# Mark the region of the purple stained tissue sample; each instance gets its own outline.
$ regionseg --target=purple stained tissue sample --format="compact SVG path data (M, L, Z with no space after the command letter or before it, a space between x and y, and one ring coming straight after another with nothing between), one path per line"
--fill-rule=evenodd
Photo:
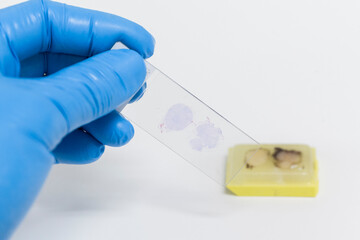
M192 123L193 123L193 113L191 109L187 105L179 103L170 107L163 121L160 125L161 132L165 131L182 131ZM209 119L205 122L199 123L196 127L196 137L191 140L190 144L193 150L201 151L205 148L212 149L210 148L215 148L223 136L220 128L215 127L215 126Z
M199 151L200 151L204 148L215 148L217 145L222 136L222 132L220 128L215 127L213 123L209 122L207 122L200 124L196 129L197 137L191 140L190 143L193 149Z
M168 111L165 117L164 122L159 126L163 129L169 130L172 131L180 131L186 128L193 120L193 114L191 110L188 106L179 103L172 106Z

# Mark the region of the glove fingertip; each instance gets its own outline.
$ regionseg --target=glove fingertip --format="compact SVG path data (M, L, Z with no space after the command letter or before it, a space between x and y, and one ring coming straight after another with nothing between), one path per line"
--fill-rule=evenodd
M133 138L134 134L134 128L131 123L122 116L122 115L115 111L114 111L109 114L102 117L82 127L95 138L100 142L105 145L116 147L122 146L126 144Z
M141 99L145 93L147 85L146 81L141 88L133 97L129 102L130 104L135 102Z
M150 37L149 43L148 45L144 52L144 56L142 56L146 59L151 57L154 53L156 42L155 38L150 34L149 33Z
M141 26L134 23L132 28L131 29L129 34L132 35L137 35L136 39L125 38L120 41L130 49L132 49L139 53L144 59L150 58L154 53L155 47L156 42L154 37L144 28Z
M108 145L114 147L118 147L123 146L130 142L134 135L134 128L132 124L127 120L124 118L118 118L116 123L114 127L112 129L112 133L110 138L106 138L104 137L102 138L103 144Z
M118 129L120 130L119 135L120 135L120 139L117 143L117 146L121 146L125 145L130 142L130 141L134 136L135 131L133 126L128 120L124 119L125 121L122 122Z

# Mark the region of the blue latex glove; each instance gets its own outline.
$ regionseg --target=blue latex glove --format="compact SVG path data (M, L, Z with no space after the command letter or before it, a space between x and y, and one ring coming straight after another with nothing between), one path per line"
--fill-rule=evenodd
M143 59L152 56L154 48L154 41L151 35L140 26L123 18L105 13L78 8L48 1L33 0L8 8L0 10L0 240L7 239L29 209L54 163L67 163L80 164L92 162L100 157L104 151L104 145L120 146L128 142L133 137L133 126L114 110L118 105L138 99L142 95L146 71ZM119 40L132 50L108 50Z

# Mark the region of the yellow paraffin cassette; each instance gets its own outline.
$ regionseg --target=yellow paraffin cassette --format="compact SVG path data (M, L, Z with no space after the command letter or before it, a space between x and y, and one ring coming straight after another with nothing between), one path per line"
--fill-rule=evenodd
M318 167L314 148L304 145L274 144L264 144L259 149L259 145L237 145L229 149L226 170L226 186L230 191L239 196L286 196L315 197L318 192Z

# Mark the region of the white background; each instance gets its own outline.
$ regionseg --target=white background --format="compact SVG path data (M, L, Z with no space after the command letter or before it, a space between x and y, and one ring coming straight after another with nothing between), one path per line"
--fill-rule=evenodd
M135 139L125 147L117 149L108 148L100 161L86 166L63 165L54 167L37 201L12 239L45 239L60 240L125 239L129 240L196 239L277 239L359 239L360 201L359 185L360 179L360 144L358 139L360 132L360 1L326 1L312 0L296 1L282 0L260 1L216 1L114 0L95 0L91 1L67 0L66 3L109 12L131 19L143 25L154 35L157 41L156 52L150 62L166 73L244 130L261 143L305 143L316 147L320 166L320 191L317 198L265 198L237 197L228 193L147 134L137 129ZM0 8L20 1L1 0Z

